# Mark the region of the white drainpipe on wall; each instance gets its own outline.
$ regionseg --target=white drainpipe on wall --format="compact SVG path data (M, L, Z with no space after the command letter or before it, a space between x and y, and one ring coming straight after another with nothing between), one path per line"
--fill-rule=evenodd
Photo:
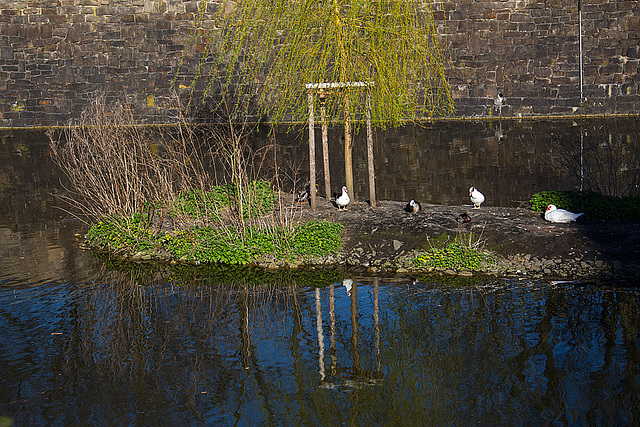
M578 0L579 22L579 68L580 90L580 102L581 108L584 104L583 83L583 62L582 39L582 0ZM584 150L584 131L581 125L580 134L580 191L583 191L584 177L584 160L583 156Z

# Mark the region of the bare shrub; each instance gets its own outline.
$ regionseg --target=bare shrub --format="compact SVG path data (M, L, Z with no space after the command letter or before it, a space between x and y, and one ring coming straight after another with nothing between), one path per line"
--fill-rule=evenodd
M213 225L231 235L243 237L251 227L291 226L295 209L286 209L281 199L263 200L265 193L255 182L261 178L277 189L279 182L276 175L266 180L261 176L269 145L256 149L251 146L250 138L255 128L247 123L236 123L229 119L227 123L213 125L191 124L184 114L184 109L176 97L170 107L175 113L175 123L170 126L137 126L132 105L127 102L113 101L100 93L78 121L69 125L61 134L49 133L52 157L70 179L72 187L65 199L91 222L107 217L130 218L137 214L149 214L145 227L151 227L155 221L162 225L164 217L170 215L172 228L186 228L192 225ZM188 210L182 205L174 203L186 194L197 209ZM224 203L217 199L215 186L229 188Z
M61 135L49 134L53 159L68 176L73 187L67 200L92 220L111 215L127 217L149 208L149 203L171 200L183 189L191 187L201 188L210 180L202 164L202 154L195 140L193 130L180 125L170 137L162 136L155 127L136 126L132 106L126 102L110 102L104 94L99 94L78 121L69 125Z
M545 154L549 165L558 172L559 177L565 175L581 185L584 190L591 190L605 195L617 197L634 196L640 195L640 121L636 120L624 132L617 128L616 122L610 119L593 119L574 127L572 131L564 134L554 134L554 143L551 150Z

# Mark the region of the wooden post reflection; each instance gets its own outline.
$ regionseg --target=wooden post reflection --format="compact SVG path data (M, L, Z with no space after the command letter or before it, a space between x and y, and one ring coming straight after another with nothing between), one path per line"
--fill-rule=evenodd
M360 360L358 344L359 344L359 329L358 318L357 295L357 281L354 281L351 290L350 299L351 297L351 316L352 336L353 370L354 375L358 375L360 370L359 365Z
M317 331L318 335L319 357L319 370L321 382L325 380L324 352L324 342L322 320L321 304L321 300L320 289L316 287L315 292L315 300Z
M337 369L336 342L336 329L335 306L335 287L332 283L329 288L330 319L330 346L331 368L331 375L336 375Z
M241 301L242 307L240 311L240 328L242 343L242 359L243 365L245 369L249 369L249 365L250 349L251 344L249 330L249 318L248 295L248 284L245 284L242 293L241 292L242 297Z

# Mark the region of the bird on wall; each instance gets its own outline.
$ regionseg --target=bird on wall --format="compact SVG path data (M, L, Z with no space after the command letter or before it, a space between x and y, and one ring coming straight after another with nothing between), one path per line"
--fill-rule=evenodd
M479 191L474 187L470 187L469 192L470 199L474 206L474 209L479 209L481 204L485 201L485 196Z
M405 207L405 211L415 213L419 212L422 210L421 205L420 203L412 199Z
M506 99L502 93L498 93L494 99L494 104L499 113L500 114L501 114L503 105L505 103Z
M335 199L337 200L335 200L339 210L343 209L346 210L346 206L350 203L350 199L347 190L346 186L342 186L342 194Z
M554 204L550 204L547 208L544 215L545 220L556 223L568 223L574 221L584 213L573 213L563 209L558 209Z

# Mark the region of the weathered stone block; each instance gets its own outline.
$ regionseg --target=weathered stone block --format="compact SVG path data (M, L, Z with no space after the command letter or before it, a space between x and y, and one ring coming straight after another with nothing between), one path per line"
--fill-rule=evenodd
M3 46L1 47L0 48L0 59L3 60L12 60L14 59L14 55L13 48L10 46Z
M95 8L95 15L98 16L116 15L118 13L116 8L114 7L106 6L102 5Z
M152 90L161 98L183 55L183 48L191 29L198 1L168 0L164 9L143 0L65 0L58 2L14 2L27 7L5 7L5 12L0 11L0 73L15 80L0 80L1 90L16 99L34 98L34 85L43 94L36 99L76 99L81 92L85 98L101 87L138 94ZM485 115L491 113L490 98L499 90L506 92L510 106L502 114L569 114L579 78L577 53L578 45L577 7L573 2L556 7L560 0L520 0L495 2L447 1L434 5L442 40L446 42L451 67L445 71L452 84L458 107L456 114ZM638 61L640 57L638 1L622 0L611 2L591 0L583 5L584 67L585 95L591 97L590 91L601 92L601 105L592 108L640 111L638 96ZM71 102L64 104L26 105L38 114L51 113L56 108L56 119L75 116L85 102ZM192 47L183 71L194 72L197 68L198 50ZM34 65L49 58L56 60L55 67L43 68ZM46 96L61 86L69 87L68 93ZM158 114L140 110L149 114L149 120L159 120ZM191 82L186 73L179 81ZM218 7L211 2L209 10L213 12ZM547 99L549 103L533 101L538 98ZM624 101L614 101L624 96Z

